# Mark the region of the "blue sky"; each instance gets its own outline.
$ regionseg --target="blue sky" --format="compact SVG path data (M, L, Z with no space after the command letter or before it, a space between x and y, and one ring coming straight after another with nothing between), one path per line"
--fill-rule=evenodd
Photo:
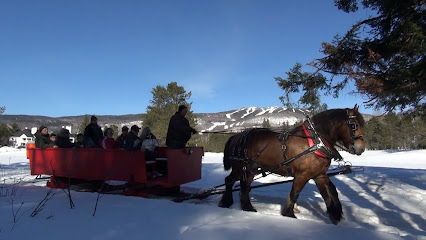
M278 98L283 94L273 77L286 77L285 73L297 62L306 63L323 55L319 52L322 41L331 41L336 34L344 34L356 21L367 17L368 13L364 9L355 14L347 14L336 9L333 0L309 0L291 1L269 0L262 1L254 0L184 0L136 1L82 0L64 1L0 0L0 79L1 85L0 106L6 106L6 114L21 114L50 116L54 117L86 114L111 115L145 113L152 96L151 90L158 85L165 86L174 80L188 92L192 91L192 110L197 113L217 112L253 106L262 107L283 105ZM361 112L372 113L373 109L365 109L362 104L364 97L343 94L337 99L329 97L322 99L330 108L353 107L355 103L361 104Z

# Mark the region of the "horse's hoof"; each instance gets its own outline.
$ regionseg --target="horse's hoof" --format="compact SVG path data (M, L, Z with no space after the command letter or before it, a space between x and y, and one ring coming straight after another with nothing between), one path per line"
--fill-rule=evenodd
M327 211L327 212L329 216L329 218L334 225L337 225L343 218L343 214L342 212L338 213L340 212L333 212Z
M252 209L243 209L243 211L252 212L256 212L258 211L254 208L250 208Z
M342 216L341 215L339 216L340 215L337 216L329 215L329 218L334 225L336 225L342 220Z
M229 202L228 202L221 200L218 204L219 207L225 208L229 208L233 203L233 201Z
M294 212L290 211L283 211L282 210L281 215L287 217L296 218L296 215L295 217Z
M335 219L331 217L329 217L329 218L334 225L336 225L341 221L339 220Z
M254 207L250 206L251 207L243 207L242 210L244 211L253 212L257 212L257 211Z
M292 215L283 215L282 213L282 216L287 217L289 217L297 219L297 218L294 214Z

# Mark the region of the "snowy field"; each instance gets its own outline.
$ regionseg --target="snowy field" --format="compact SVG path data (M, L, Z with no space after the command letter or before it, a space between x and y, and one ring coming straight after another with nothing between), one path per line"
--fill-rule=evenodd
M329 240L340 239L426 239L426 150L406 151L368 151L360 156L353 156L347 153L342 153L343 158L354 166L360 166L359 171L354 174L340 175L331 178L338 190L343 209L345 219L336 226L331 223L325 211L325 205L313 181L309 182L302 192L298 201L301 213L296 213L297 219L288 218L280 215L281 206L291 188L290 183L251 190L252 204L258 212L244 212L240 210L238 193L234 193L235 204L229 209L223 209L216 206L221 196L214 195L202 200L190 200L179 204L167 199L149 199L116 195L103 195L98 204L95 216L93 214L98 193L71 192L75 207L71 209L67 196L63 190L55 189L50 193L54 195L34 217L30 216L49 191L45 185L46 181L35 180L35 176L30 175L29 164L24 151L3 147L0 151L0 239L195 239L325 239ZM182 186L184 192L194 192L221 184L228 173L223 170L222 161L223 153L205 153L203 160L202 179ZM286 178L275 176L260 179L255 183L280 181Z

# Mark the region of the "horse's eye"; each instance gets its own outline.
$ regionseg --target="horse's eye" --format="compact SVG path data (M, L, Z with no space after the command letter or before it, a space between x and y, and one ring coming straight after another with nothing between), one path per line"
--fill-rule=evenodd
M356 123L354 122L352 122L351 121L350 126L352 130L352 131L356 131L358 128Z

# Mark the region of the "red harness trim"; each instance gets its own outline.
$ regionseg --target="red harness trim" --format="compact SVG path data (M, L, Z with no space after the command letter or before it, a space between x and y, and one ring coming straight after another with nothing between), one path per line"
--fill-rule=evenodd
M308 137L307 139L309 147L312 147L314 144L313 138L311 138L309 132L304 124L303 123L302 127L306 136ZM313 153L321 157L326 158L328 157L326 156L317 150ZM330 147L329 143L325 140L322 140L326 143L325 144Z

